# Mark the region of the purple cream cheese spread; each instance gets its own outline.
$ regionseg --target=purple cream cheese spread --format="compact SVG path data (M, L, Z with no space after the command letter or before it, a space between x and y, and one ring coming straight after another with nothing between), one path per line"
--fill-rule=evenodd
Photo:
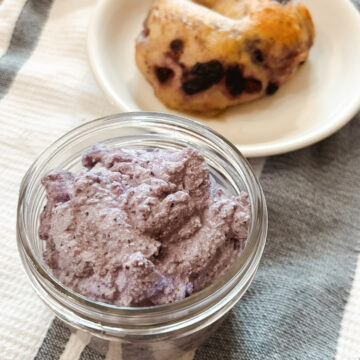
M55 276L66 286L90 299L121 306L144 306L174 302L206 287L227 271L238 257L247 238L250 219L250 207L247 194L243 192L239 196L227 197L224 192L212 179L206 162L198 151L188 147L178 152L158 149L152 151L128 149L110 149L103 145L95 145L83 155L82 162L87 169L77 174L64 171L51 174L41 179L47 194L47 203L41 215L39 233L40 238L46 241L45 260Z

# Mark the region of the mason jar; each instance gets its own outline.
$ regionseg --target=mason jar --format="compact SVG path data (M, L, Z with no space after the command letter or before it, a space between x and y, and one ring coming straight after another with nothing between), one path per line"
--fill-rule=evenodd
M46 149L31 166L22 180L19 197L17 217L17 235L18 247L24 268L36 292L55 315L78 333L86 332L108 346L119 348L122 353L126 353L124 360L146 360L150 359L163 360L175 359L197 347L213 333L230 310L242 297L254 278L265 245L267 230L267 211L264 195L260 185L249 164L236 147L216 132L201 124L182 117L162 113L144 112L132 112L113 115L85 123L66 134ZM242 190L248 193L251 206L251 221L248 238L240 256L227 273L215 280L213 284L183 300L169 304L145 307L121 307L91 300L62 285L54 276L44 261L43 254L46 243L39 239L38 233L40 214L46 202L45 190L41 184L42 177L56 170L65 170L75 172L81 171L81 154L95 143L101 143L111 147L149 149L159 148L171 150L179 150L185 147L191 147L199 150L207 162L213 179L223 187L228 195L238 195ZM94 345L100 341L93 341Z

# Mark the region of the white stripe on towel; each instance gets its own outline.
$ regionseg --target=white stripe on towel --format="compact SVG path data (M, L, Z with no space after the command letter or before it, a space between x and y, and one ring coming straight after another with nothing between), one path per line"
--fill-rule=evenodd
M195 355L196 350L194 350L189 352L188 352L182 356L178 359L176 360L193 360L193 359Z
M352 287L344 313L342 321L340 335L338 340L336 360L360 360L360 255L358 258L357 267ZM360 238L359 240L359 252L360 250Z
M120 343L111 342L109 345L108 351L105 360L123 360L122 355L122 347Z
M0 20L1 18L0 25L0 58L7 51L17 19L26 1L26 0L4 0L1 2L0 0Z
M77 331L73 333L72 333L61 356L59 360L78 360L80 357L82 352L87 344L90 342L91 336L89 333L86 333L81 331Z

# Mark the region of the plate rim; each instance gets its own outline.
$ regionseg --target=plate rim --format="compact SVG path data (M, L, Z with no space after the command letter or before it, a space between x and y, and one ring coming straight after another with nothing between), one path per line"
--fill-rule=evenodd
M336 120L331 122L330 124L326 123L322 126L313 130L310 134L306 134L287 140L282 140L277 143L265 142L252 145L245 145L233 144L239 149L242 154L248 158L264 157L283 154L301 149L314 144L325 139L339 130L344 126L357 114L360 109L360 90L359 95L346 109L345 113L342 112L336 116ZM99 60L101 57L97 56L96 51L98 44L97 30L102 19L102 15L109 5L115 2L115 0L101 0L95 7L89 22L87 37L87 58L93 75L97 83L111 103L117 107L122 111L146 111L138 107L134 108L130 106L115 93L104 78L104 74ZM360 26L360 12L350 0L341 0L342 6L347 6L349 11L357 20ZM189 118L194 121L199 121L191 118L191 114L183 114L182 116Z

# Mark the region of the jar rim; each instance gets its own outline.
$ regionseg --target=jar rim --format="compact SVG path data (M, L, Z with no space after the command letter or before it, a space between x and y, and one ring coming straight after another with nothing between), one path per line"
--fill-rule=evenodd
M224 298L219 295L224 292L235 292L252 280L258 266L265 244L267 232L267 211L265 199L262 189L248 162L236 147L215 131L200 123L180 116L156 112L125 112L127 113L114 114L87 122L69 131L45 149L32 164L26 173L21 183L17 215L17 237L18 247L23 263L34 276L29 276L32 283L39 295L44 299L43 291L48 292L46 288L49 284L57 294L66 297L78 312L79 316L83 315L85 310L92 311L96 314L103 313L109 316L107 320L119 317L126 318L149 316L153 317L162 316L166 314L180 312L184 313L191 308L203 309L209 307L215 312L214 306ZM245 248L229 270L212 284L184 299L173 303L143 307L129 307L112 305L90 299L64 286L36 256L29 245L28 235L24 229L24 219L26 215L26 206L24 206L24 198L28 190L27 184L31 178L34 169L38 168L57 151L92 129L105 124L119 122L119 126L125 122L143 126L150 122L162 126L169 126L179 130L191 132L202 137L207 137L216 142L218 146L226 148L228 155L233 157L242 168L246 177L246 181L256 201L257 207L255 211L256 218L251 220L256 224L251 227ZM61 315L61 310L57 315Z

